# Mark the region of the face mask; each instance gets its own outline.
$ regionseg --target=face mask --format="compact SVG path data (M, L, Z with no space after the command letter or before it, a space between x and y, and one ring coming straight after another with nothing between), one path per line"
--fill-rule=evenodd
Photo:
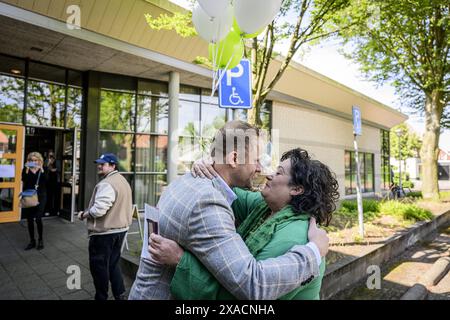
M37 162L30 161L26 163L26 166L30 168L34 168L38 166L37 163Z

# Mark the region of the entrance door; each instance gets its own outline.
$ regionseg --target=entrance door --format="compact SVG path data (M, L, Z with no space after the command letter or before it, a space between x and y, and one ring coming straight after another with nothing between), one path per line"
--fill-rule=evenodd
M15 222L20 220L19 195L21 191L21 175L23 160L24 127L21 126L0 124L0 223L9 222Z
M71 130L65 131L63 133L62 145L63 143L62 154L61 183L61 198L59 216L72 222L73 222L74 217L73 217L77 210L79 183L79 140L79 132L76 128Z

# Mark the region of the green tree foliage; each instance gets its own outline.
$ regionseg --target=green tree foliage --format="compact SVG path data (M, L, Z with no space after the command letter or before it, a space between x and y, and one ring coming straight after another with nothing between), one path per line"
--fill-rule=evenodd
M390 152L393 157L399 160L405 160L409 158L415 158L419 157L420 151L422 144L421 140L417 134L409 129L406 123L403 123L394 127L390 131ZM400 137L396 134L399 129L401 133ZM399 149L399 142L400 144L400 152Z
M284 0L280 12L274 20L258 38L248 40L246 44L245 56L252 60L253 85L252 89L254 107L248 111L248 121L261 127L262 121L260 115L260 110L269 93L273 89L284 73L302 45L333 35L337 30L329 30L326 26L333 16L348 5L349 0ZM163 15L156 18L146 15L147 22L152 29L159 30L163 29L174 30L181 36L194 35L191 20L191 11L183 14L177 13L170 15ZM283 56L274 51L276 46L287 43L288 50ZM195 62L204 64L210 68L211 64L203 57L198 57ZM280 64L274 67L274 59L278 60Z
M135 98L133 94L102 90L101 95L101 104L100 127L102 129L110 129L124 131L134 131Z
M424 198L439 198L437 174L437 160L440 131L442 125L448 125L450 90L450 61L449 57L450 43L449 31L450 3L446 0L352 0L350 6L335 17L333 28L346 25L351 27L341 30L340 35L351 48L346 52L347 56L360 64L362 72L371 80L377 83L392 83L400 94L403 102L414 108L425 117L425 125L426 129L420 154L423 166L423 192Z

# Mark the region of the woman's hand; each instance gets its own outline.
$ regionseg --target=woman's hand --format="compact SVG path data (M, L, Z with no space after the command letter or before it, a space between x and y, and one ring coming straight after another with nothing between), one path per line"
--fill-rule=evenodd
M213 180L213 178L218 176L218 174L213 167L213 160L200 159L196 161L195 161L192 166L191 171L192 176L195 177L205 178L205 176L209 179Z
M184 249L178 245L178 243L172 240L168 239L156 234L152 233L150 236L151 241L148 249L152 256L155 261L160 264L172 266L176 266L181 259L184 253Z

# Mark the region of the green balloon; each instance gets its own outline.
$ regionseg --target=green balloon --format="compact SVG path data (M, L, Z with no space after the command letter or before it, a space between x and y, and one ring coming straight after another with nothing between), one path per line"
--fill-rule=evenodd
M239 26L236 19L234 17L233 20L233 24L232 29L236 30L234 31L241 35L241 37L246 38L248 39L257 37L265 28L264 27L259 30L256 32L252 34L247 34L242 31Z
M244 45L242 39L239 34L232 29L224 39L219 42L219 44L209 44L209 57L210 61L214 61L214 56L216 56L216 63L215 67L219 69L231 69L238 65L242 58L244 54Z

